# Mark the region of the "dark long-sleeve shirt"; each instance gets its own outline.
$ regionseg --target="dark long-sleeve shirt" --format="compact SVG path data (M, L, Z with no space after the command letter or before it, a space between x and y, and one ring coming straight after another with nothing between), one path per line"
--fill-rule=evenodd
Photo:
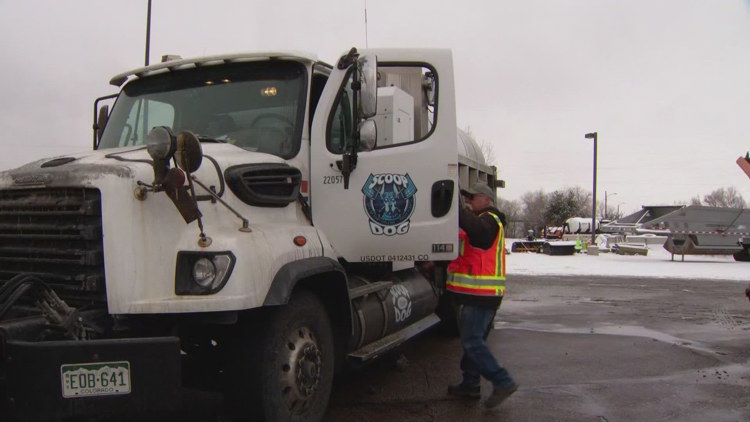
M469 210L462 208L459 213L459 227L465 231L469 239L469 243L475 247L486 250L492 246L499 230L497 223L492 215L485 213L489 211L498 216L504 225L504 214L492 206L475 214Z

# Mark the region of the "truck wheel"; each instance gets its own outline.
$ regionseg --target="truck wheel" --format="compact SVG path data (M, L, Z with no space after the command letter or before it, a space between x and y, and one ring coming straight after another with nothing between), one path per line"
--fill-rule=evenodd
M321 420L326 410L332 386L334 367L333 337L329 318L319 299L311 292L301 291L294 294L289 303L275 310L268 320L261 322L262 328L258 337L243 342L242 358L252 360L239 366L247 369L242 384L247 388L248 381L257 388L250 391L255 397L234 397L243 408L245 404L256 403L266 422L313 422ZM254 419L257 415L245 413L244 418ZM235 382L235 388L244 388Z

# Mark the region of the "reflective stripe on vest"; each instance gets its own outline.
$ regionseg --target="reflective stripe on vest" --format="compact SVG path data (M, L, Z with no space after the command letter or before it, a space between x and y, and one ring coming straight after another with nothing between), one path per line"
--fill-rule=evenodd
M473 247L469 244L464 231L460 244L460 253L458 258L449 265L446 286L447 290L459 293L482 296L503 296L505 292L505 261L504 230L499 218L491 212L486 213L492 215L499 227L498 233L492 246L486 250ZM488 263L493 265L481 265L481 269L475 274L471 274L476 272L474 267L478 263Z

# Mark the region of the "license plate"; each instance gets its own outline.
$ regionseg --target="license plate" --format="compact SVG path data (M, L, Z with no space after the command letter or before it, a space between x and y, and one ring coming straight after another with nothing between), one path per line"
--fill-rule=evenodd
M110 362L67 364L61 366L62 396L67 398L128 394L131 392L130 375L130 364L126 361Z

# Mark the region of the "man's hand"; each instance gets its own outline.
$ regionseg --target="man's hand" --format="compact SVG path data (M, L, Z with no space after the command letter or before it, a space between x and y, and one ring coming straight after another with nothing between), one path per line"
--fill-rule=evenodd
M473 211L471 207L470 197L464 196L464 194L459 194L461 207L462 208L466 210Z
M472 208L469 202L466 197L462 194L459 195L460 199L460 205L462 209L466 209L470 211L472 211Z

